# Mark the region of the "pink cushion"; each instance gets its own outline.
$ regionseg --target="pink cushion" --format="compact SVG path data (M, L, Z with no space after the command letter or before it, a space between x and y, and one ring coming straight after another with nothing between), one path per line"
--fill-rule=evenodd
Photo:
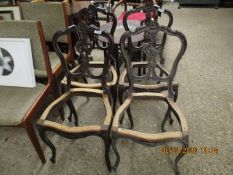
M128 19L129 20L144 20L146 18L144 13L142 12L137 12L139 13L135 13L129 16ZM125 12L123 12L120 16L119 18L118 16L118 20L123 20L123 18L125 14Z

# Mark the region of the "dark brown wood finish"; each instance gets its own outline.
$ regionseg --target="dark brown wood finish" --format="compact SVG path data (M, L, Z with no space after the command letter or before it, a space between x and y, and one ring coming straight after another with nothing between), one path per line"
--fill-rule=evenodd
M53 39L53 45L56 52L60 59L65 76L64 83L64 94L49 105L46 109L38 122L37 126L42 140L50 147L52 154L51 161L55 163L56 152L56 148L46 135L47 131L51 131L61 136L71 139L83 138L89 136L97 136L103 139L105 146L105 159L108 170L111 171L111 164L109 159L110 139L110 128L112 120L112 108L109 101L111 95L110 88L116 84L117 78L116 73L112 65L114 59L112 55L114 45L110 34L100 31L97 27L89 25L85 22L81 22L77 25L73 25L62 31L60 30L55 33ZM83 127L78 126L78 116L71 98L74 96L88 96L102 98L106 113L103 123L101 125L81 126ZM68 34L73 34L77 35L77 41L74 46L75 53L76 53L80 63L71 70L65 60L64 56L61 51L58 44L59 37L61 37ZM65 104L67 104L70 110L69 121L73 116L75 127L68 127L61 123L53 122L48 119L48 116L53 115L53 112ZM93 62L92 60L91 53L94 48L95 43L96 47L104 51L104 62ZM99 79L101 83L95 83L87 84L75 81L79 78L88 78ZM98 75L93 75L89 68L91 67L102 68L102 73ZM105 37L108 42L107 46L98 42L99 36ZM110 83L106 80L107 76L112 69L113 79Z
M90 136L96 136L102 138L105 146L105 158L107 167L110 172L111 170L111 164L108 154L109 156L110 142L110 138L109 131L112 119L112 113L111 106L109 102L109 96L104 91L96 89L80 88L73 88L75 89L70 89L70 91L65 93L51 104L50 104L42 115L38 122L37 127L42 140L49 146L52 152L52 155L50 159L53 163L55 162L56 154L56 149L52 142L48 138L46 132L51 131L63 137L70 139L75 139L84 138ZM88 96L86 95L95 97L102 98L104 106L106 111L106 115L102 117L104 117L104 121L102 125L77 126L77 125L72 127L62 124L48 120L47 118L49 115L53 115L54 110L58 109L60 106L68 102L72 96Z
M80 22L84 22L88 24L89 25L94 25L98 27L100 26L100 21L99 15L103 16L109 20L112 21L111 24L108 29L112 37L115 32L117 24L117 21L116 16L105 9L97 7L92 4L87 7L79 10L78 12L71 15L74 24L79 24ZM117 98L117 85L116 87L117 75L115 69L116 60L114 58L111 63L110 70L111 75L112 73L112 81L107 82L107 86L109 86L111 91L111 93L113 100L113 109L115 109ZM74 87L98 88L101 88L101 83L87 84L87 80L83 77L85 84L76 81L76 82L72 80L70 84ZM109 42L107 38L100 35L99 34L98 39L93 40L93 45L97 50L102 49L99 47L100 41L103 45L109 45ZM77 41L79 40L78 36L73 34L73 38L74 40L73 45L75 46ZM94 63L94 62L90 62L89 66L94 67L98 65ZM82 61L78 55L75 55L75 58L81 63ZM113 46L114 50L113 49L112 57L115 57L115 46ZM72 71L76 70L80 66L78 65L74 67ZM100 63L99 66L103 68L103 63ZM68 82L64 79L63 84Z
M173 23L173 18L172 13L168 10L163 10L160 6L156 5L151 1L143 1L143 3L139 4L133 9L126 12L123 18L123 22L118 20L116 29L114 35L113 33L113 37L115 45L115 49L116 67L117 75L120 76L120 68L123 62L123 60L121 60L120 49L120 39L125 32L128 31L133 31L131 32L138 30L144 26L148 26L159 25L157 21L157 16L161 13L163 13L168 16L169 20L167 26L167 27L171 27ZM140 43L144 39L144 35L143 33L139 33L136 35L132 35L130 39L125 41L127 44L129 41L129 45L140 45ZM168 34L164 33L161 44L157 46L161 49L157 50L159 51L160 61L161 65L163 65L165 61L165 60L163 56L163 52L166 41L167 35ZM142 13L146 16L145 20L128 20L129 16L133 14L137 14L138 13ZM140 61L144 60L145 55L144 57L140 52L140 51L135 50L135 51L130 54L132 54L132 58L134 58L134 61ZM108 23L101 26L100 27L102 31L105 31L109 32L109 29L112 24L113 23ZM122 94L124 90L119 85L118 94L118 98L121 105L122 99ZM127 1L121 1L113 7L112 13L116 8L116 7ZM175 90L178 91L178 86L176 86ZM141 69L141 68L138 71L140 75ZM151 20L153 16L154 20ZM114 112L115 114L115 109Z
M120 59L119 52L120 54L119 45L119 38L120 40L122 34L126 31L133 31L140 27L144 25L149 26L153 23L157 23L157 16L163 13L168 16L169 20L168 25L166 26L171 27L173 22L173 18L172 13L168 10L163 10L160 6L156 5L154 5L153 1L149 0L150 1L143 1L143 3L135 4L134 5L135 8L131 10L127 11L127 8L125 9L125 14L123 18L123 28L122 26L122 22L120 21L117 22L117 26L114 34L113 35L115 44L116 44L115 48L116 48L115 54L116 60L116 68L118 76L120 75L120 68L122 64L122 60ZM142 13L146 16L145 20L128 20L129 16L133 14L137 14L138 13ZM163 54L163 51L166 40L166 34L165 33L162 40L161 59L164 64ZM114 13L117 7L121 5L121 4L125 4L125 8L127 5L127 1L121 0L123 1L119 1L112 9L111 12ZM139 35L140 36L132 36L131 40L134 44L141 40L143 37ZM99 28L104 31L109 31L109 27L113 24L109 23L104 25ZM143 59L139 57L141 56L139 55L135 55L136 59ZM156 1L158 4L162 4L160 2ZM154 20L151 20L153 16Z
M187 122L183 114L175 102L177 98L177 92L178 84L174 83L173 82L179 62L185 52L187 45L186 38L182 32L174 31L167 27L155 25L150 26L146 26L133 32L127 31L120 39L121 52L125 62L126 70L122 74L119 81L120 85L123 89L123 92L127 92L126 99L122 99L123 93L120 97L121 105L118 109L114 117L111 132L112 148L117 158L113 169L117 170L120 160L120 156L116 147L117 140L121 138L128 139L147 146L153 146L170 142L177 142L181 144L183 149L188 148L188 129ZM162 133L150 133L140 132L133 129L134 124L131 112L130 105L134 99L139 99L137 98L148 99L152 99L165 102L167 104L168 108L161 125ZM156 42L156 36L159 32L163 32L171 36L176 37L180 40L181 44L180 50L174 60L172 68L170 72L167 71L156 57L159 53L160 46ZM169 118L171 125L173 121L171 113L174 115L180 126L180 131L172 131L166 132L164 127ZM137 34L144 33L144 39L141 41L140 46L135 47L131 44L126 44L126 40L130 40L133 35L139 35ZM134 62L131 54L132 50L140 50L146 57L146 61L142 62ZM130 129L123 129L121 125L125 110L127 112L131 125ZM179 160L183 157L184 153L183 151L174 159L174 169L176 174L179 174L178 165ZM146 69L143 75L138 75L133 72L133 67L141 67ZM153 83L149 85L142 83L145 81L150 81ZM165 90L168 91L168 95L165 95L160 92ZM156 71L157 68L159 72Z

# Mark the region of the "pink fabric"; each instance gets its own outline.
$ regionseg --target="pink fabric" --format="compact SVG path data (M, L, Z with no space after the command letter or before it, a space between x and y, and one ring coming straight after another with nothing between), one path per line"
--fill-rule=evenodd
M136 13L135 13L129 16L128 19L129 20L144 20L146 18L144 13L140 12ZM123 12L119 18L118 16L118 20L123 20L123 18L125 14L125 12Z

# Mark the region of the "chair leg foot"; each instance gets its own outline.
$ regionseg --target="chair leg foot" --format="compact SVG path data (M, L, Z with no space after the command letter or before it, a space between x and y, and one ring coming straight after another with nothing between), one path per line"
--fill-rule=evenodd
M86 78L84 77L82 77L82 81L83 80L85 84L88 84L88 82Z
M55 163L56 153L56 149L54 145L48 138L46 134L46 132L43 128L42 126L38 125L37 126L39 133L39 134L41 138L48 147L49 145L50 150L51 148L52 155L50 159L51 162L54 163Z
M174 121L172 117L171 116L170 114L169 120L169 124L172 125Z
M55 163L55 157L51 157L50 160L52 163Z

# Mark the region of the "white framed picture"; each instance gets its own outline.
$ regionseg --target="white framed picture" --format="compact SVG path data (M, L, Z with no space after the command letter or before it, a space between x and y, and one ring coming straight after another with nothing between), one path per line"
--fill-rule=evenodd
M0 85L7 86L31 87L35 87L36 85L34 69L32 55L30 40L31 39L25 38L0 38Z

